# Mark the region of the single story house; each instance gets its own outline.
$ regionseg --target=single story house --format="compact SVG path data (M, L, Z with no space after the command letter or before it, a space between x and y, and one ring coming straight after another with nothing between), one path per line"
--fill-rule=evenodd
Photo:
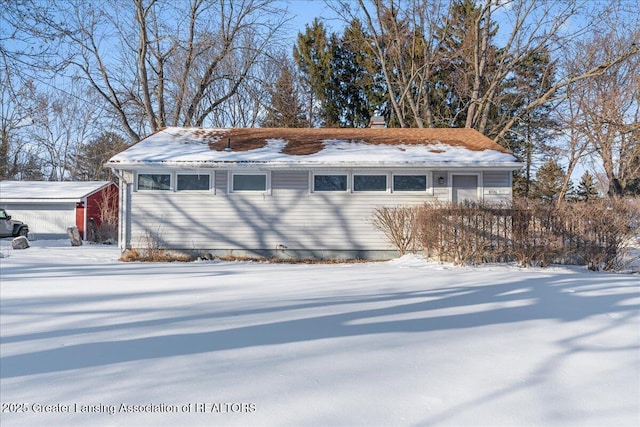
M105 203L109 203L112 210L117 210L118 190L116 183L107 181L64 182L52 181L0 181L0 207L5 209L13 218L27 223L29 227L29 239L54 239L67 237L67 228L76 225L84 241L90 239L91 223L92 218L96 227L100 226Z
M522 166L513 154L473 129L411 129L373 128L299 129L283 128L219 129L166 127L113 157L106 163L120 179L120 221L119 242L121 250L155 248L219 255L314 258L391 258L397 253L370 221L376 208L382 206L417 205L432 201L486 200L499 202L512 200L512 172Z

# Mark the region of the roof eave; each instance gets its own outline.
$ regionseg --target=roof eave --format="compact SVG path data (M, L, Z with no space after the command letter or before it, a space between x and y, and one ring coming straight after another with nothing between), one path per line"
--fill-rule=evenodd
M369 168L373 167L386 168L421 168L436 169L440 168L453 169L483 169L487 168L494 169L517 170L522 168L524 164L518 161L506 162L390 162L386 161L376 162L287 162L261 161L230 161L226 162L198 161L163 161L159 162L114 162L106 163L105 167L114 168L120 170L145 169L159 169L163 168L172 169L217 169L238 168L257 167L267 169L316 168Z

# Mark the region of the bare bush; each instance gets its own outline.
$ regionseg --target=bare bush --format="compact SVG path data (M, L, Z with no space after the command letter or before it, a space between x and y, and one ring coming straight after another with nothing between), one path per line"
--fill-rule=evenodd
M440 202L426 205L421 208L419 220L420 239L427 257L458 264L471 263L480 263L490 261L506 261L508 238L511 231L511 222L506 220L510 214L501 206L480 204L467 202L458 204Z
M417 216L418 226L412 228L419 231L419 241L428 257L459 264L468 263L497 262L516 260L523 266L557 264L582 264L594 269L613 270L619 268L628 245L637 234L640 220L640 210L636 204L624 199L607 199L565 204L558 206L524 199L514 201L510 206L500 206L472 203L439 203L424 205Z
M401 256L410 251L417 251L418 235L417 231L418 223L417 218L420 207L413 207L403 206L401 207L378 207L371 218L371 222L378 230L382 231L391 244L395 246Z
M90 229L91 233L90 240L98 242L116 242L117 240L119 214L118 209L118 191L102 191L102 196L98 203L98 222L90 224Z

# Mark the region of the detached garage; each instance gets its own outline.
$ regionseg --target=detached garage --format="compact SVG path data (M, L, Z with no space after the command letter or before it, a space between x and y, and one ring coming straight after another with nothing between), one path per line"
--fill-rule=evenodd
M29 225L31 239L54 239L67 237L67 228L76 225L84 240L89 240L92 227L90 221L93 220L95 227L99 227L103 219L103 208L106 204L117 212L118 189L116 185L109 181L64 182L17 181L0 181L0 208L4 208L14 219L22 221Z

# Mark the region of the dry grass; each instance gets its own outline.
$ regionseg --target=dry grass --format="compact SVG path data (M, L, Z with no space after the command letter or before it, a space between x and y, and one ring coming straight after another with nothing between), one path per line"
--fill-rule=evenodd
M238 256L214 256L205 258L199 257L196 259L207 260L214 260L228 262L254 262L280 264L354 264L359 263L382 262L382 260L377 261L373 260L353 259L308 259L286 258L269 258ZM143 250L138 250L134 248L126 251L118 260L122 262L192 262L197 258L183 253L164 250L158 250L150 252Z
M144 251L139 251L135 248L127 251L119 258L119 261L126 262L190 262L194 260L191 256L185 254L162 250L158 250L150 252Z
M215 257L220 261L244 261L268 263L281 264L354 264L361 263L382 262L382 260L377 261L375 260L353 259L318 259L300 258L302 259L294 258L269 258L249 257L229 256Z

